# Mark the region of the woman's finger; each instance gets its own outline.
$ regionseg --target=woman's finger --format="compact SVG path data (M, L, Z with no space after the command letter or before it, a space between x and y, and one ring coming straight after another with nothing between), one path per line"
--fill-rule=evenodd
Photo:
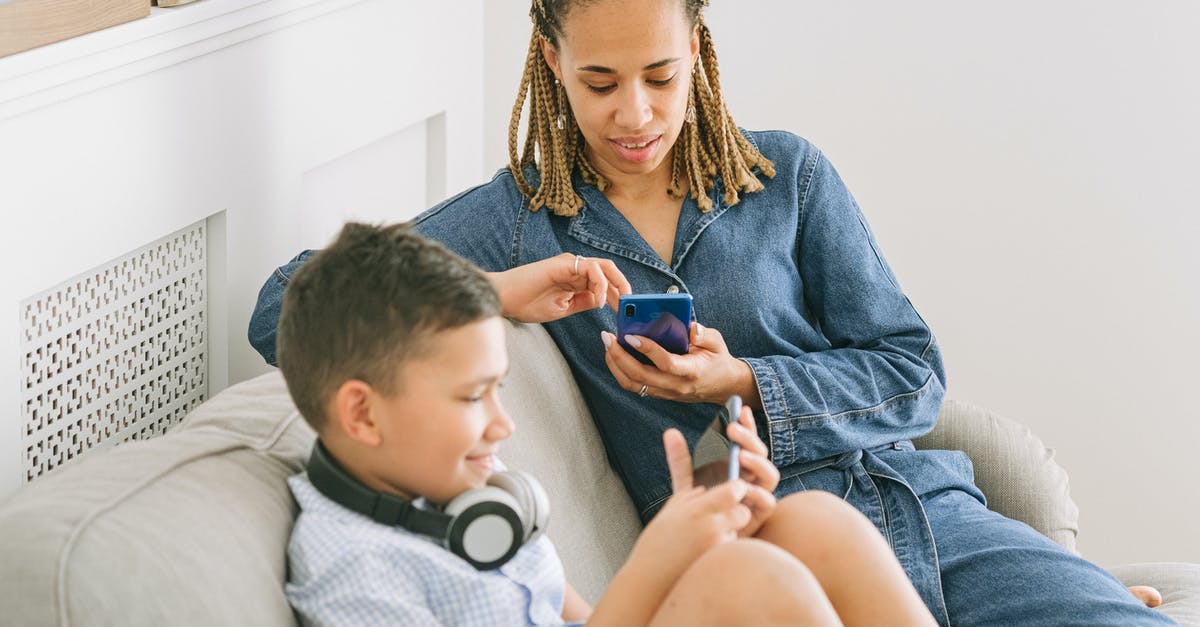
M607 294L609 290L609 278L605 273L599 262L603 260L590 259L587 258L581 263L580 272L585 274L588 280L587 288L593 298L593 308L601 306L606 302Z
M618 306L619 296L623 294L629 294L633 292L629 282L613 261L606 259L598 259L598 264L607 279L609 285L616 288L617 299L610 303L615 310Z
M617 343L614 336L606 331L601 331L602 340L605 344L605 362L611 373L621 388L631 392L638 393L642 384L635 382L632 378L625 370L622 364L618 358L619 352L625 351Z
M615 340L615 335L607 334L611 341L606 342L606 352L605 357L606 363L620 384L622 378L632 383L632 387L621 386L634 392L638 392L642 384L646 384L648 388L666 391L673 396L681 395L681 388L687 382L680 377L655 367L646 365L640 362ZM668 396L655 395L664 399Z
M690 336L693 346L712 352L721 353L727 353L728 349L721 334L717 329L710 327L706 327L697 322L692 321L690 331Z
M685 362L677 355L668 351L652 339L638 335L626 335L625 340L631 347L647 357L658 370L676 376L686 377L690 375L690 369L686 367Z
M584 291L578 291L565 296L566 304L560 308L564 310L563 317L597 308L603 304L602 300L598 301L593 293Z

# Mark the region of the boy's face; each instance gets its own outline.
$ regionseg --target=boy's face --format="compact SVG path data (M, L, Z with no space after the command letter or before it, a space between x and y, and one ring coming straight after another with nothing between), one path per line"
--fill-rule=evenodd
M483 486L493 470L494 456L500 441L510 436L515 427L499 401L498 388L509 367L502 318L492 317L460 327L438 332L431 337L424 357L409 360L396 376L401 377L398 393L379 397L372 410L382 438L376 468L377 476L391 487L409 497L422 496L436 503L444 503L468 489Z

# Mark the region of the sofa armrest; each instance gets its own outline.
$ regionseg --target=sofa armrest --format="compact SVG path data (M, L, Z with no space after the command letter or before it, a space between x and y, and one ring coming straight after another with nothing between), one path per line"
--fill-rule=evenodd
M968 403L947 399L939 415L937 424L932 431L914 442L918 449L944 449L964 451L973 462L976 484L986 496L989 508L1011 518L1024 522L1077 555L1078 509L1070 495L1067 473L1054 459L1054 452L1025 426Z

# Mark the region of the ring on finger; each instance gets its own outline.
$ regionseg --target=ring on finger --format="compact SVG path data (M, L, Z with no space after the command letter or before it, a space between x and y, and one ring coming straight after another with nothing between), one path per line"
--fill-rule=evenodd
M647 384L643 384L640 391L638 393L639 397L645 397L647 393L648 386Z
M579 264L582 258L580 255L576 255L574 262L574 274L577 275L579 274Z

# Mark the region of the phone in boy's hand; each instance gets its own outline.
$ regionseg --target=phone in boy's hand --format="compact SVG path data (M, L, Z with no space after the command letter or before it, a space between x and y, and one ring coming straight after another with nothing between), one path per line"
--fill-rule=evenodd
M741 396L733 395L719 408L713 421L705 430L693 450L693 480L696 484L711 487L724 481L736 479L740 474L739 454L740 446L727 438L727 428L730 423L737 421L742 409Z
M636 335L651 339L669 352L683 355L688 352L690 325L693 315L692 298L690 294L680 293L676 294L638 294L621 296L619 302L617 336L618 342L632 355L644 364L651 364L650 360L634 347L627 345L626 335Z

